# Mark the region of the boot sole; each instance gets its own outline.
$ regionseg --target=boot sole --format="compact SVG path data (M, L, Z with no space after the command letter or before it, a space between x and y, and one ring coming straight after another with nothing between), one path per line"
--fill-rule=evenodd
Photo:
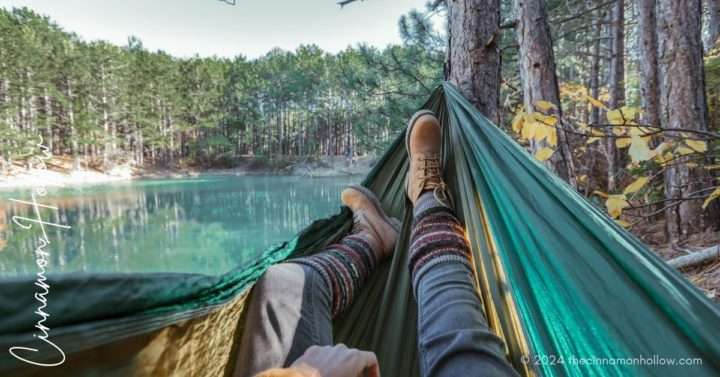
M410 137L413 128L416 122L421 116L428 115L436 116L435 113L429 110L420 110L414 114L408 122L405 138L406 146L406 150L409 157L411 157L410 152L410 147L409 143L410 141ZM440 127L441 131L441 139L442 137L442 127Z
M429 110L420 110L413 115L408 122L406 132L405 138L406 150L408 155L408 159L411 160L412 156L410 150L410 136L415 125L417 120L422 116L427 115L431 115L436 117L435 113ZM405 187L406 195L407 197L409 178L409 174L406 174L405 181ZM441 136L442 141L442 125L440 128Z
M372 191L362 186L356 185L351 185L347 188L355 190L359 192L369 200L377 212L382 216L383 220L393 228L396 232L400 233L401 227L401 223L397 219L387 216L384 211L380 202Z

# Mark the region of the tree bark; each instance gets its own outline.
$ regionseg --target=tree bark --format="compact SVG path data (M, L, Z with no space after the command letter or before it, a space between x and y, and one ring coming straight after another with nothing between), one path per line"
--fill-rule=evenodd
M574 181L572 158L562 120L562 113L553 47L553 43L548 23L544 0L514 0L514 6L515 14L517 18L516 29L516 34L519 47L518 55L523 93L525 111L530 112L540 110L535 108L536 103L541 100L553 103L557 108L551 112L559 119L558 140L557 151L548 162L549 167L564 180L569 181L575 186ZM531 142L531 146L534 152L548 144Z
M660 126L660 101L658 81L658 52L656 8L656 0L638 0L639 21L638 30L640 56L639 63L641 97L644 111L643 119L643 123L655 126Z
M497 123L499 119L500 67L500 51L499 47L500 31L500 0L448 0L449 43L448 60L446 68L447 79L458 87L460 92L489 119Z
M44 139L44 143L52 154L54 151L54 140L52 112L52 105L49 93L47 86L44 90L43 101L45 121L45 130L48 137Z
M609 95L610 93L609 106L612 110L624 106L625 100L624 73L624 0L617 0L613 7L611 16L610 37L611 55L609 78ZM618 173L618 155L614 137L608 137L605 141L607 163L608 165L608 192L612 192L616 190L617 186L616 180ZM612 129L608 128L609 135L612 135Z
M667 129L684 129L707 130L708 118L708 110L706 104L704 71L703 66L703 46L701 36L701 0L659 0L657 9L658 33L658 56L661 97L661 118L662 126ZM702 169L692 168L687 165L687 157L680 157L677 162L666 169L665 176L665 197L670 200L687 196L712 183L703 177ZM684 200L678 205L667 209L665 213L667 232L670 242L675 243L692 232L701 230L704 226L703 212L699 200ZM668 131L666 135L670 140L674 136L680 136L678 132Z
M73 160L73 170L80 170L79 149L79 145L78 140L79 136L75 126L74 98L71 81L68 78L66 82L67 87L66 88L68 119L68 123L70 130L71 152Z
M720 258L720 245L711 246L711 247L672 259L666 262L671 266L677 269L692 267L713 261Z
M717 39L720 34L720 0L707 0L708 16L708 37L705 43L705 51L711 50L714 46Z
M106 84L105 70L104 66L101 66L101 104L102 108L103 130L104 131L103 136L104 141L103 152L103 169L108 170L110 167L110 156L112 143L110 129L110 120L108 110L108 98Z
M596 23L593 27L593 38L592 57L590 71L589 86L590 96L596 99L599 97L600 65L601 40L602 24L605 17L604 13L600 10L595 11L597 19ZM593 105L589 114L589 124L599 124L599 108Z

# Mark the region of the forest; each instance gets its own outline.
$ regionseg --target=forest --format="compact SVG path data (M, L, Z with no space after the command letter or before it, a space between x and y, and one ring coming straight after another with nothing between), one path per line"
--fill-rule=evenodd
M195 57L182 60L161 51L148 51L138 38L130 37L126 46L115 46L105 42L87 42L27 8L0 11L0 100L2 155L6 164L23 159L34 147L39 133L55 155L71 155L77 168L98 167L106 169L121 163L170 165L193 163L209 166L231 166L236 156L279 156L361 155L378 151L396 134L405 114L413 110L441 78L442 50L426 47L427 35L421 40L412 40L411 30L405 34L408 44L380 49L362 45L332 55L313 45L301 46L294 51L272 50L259 59L250 60L240 55L233 59Z
M718 102L720 79L720 52L714 44L720 31L720 0L433 0L423 9L410 12L397 22L403 43L380 49L360 44L333 55L309 44L292 51L272 50L259 59L206 57L178 58L161 51L148 51L138 38L130 37L126 46L85 40L29 9L0 10L0 133L4 166L24 161L40 134L54 154L72 156L77 168L108 168L118 164L232 166L238 157L273 158L283 156L378 155L404 127L404 122L443 78L453 83L484 114L573 187L603 208L623 226L632 229L660 226L664 237L679 249L693 235L715 231L720 225L720 144ZM362 2L342 1L343 6L362 6Z

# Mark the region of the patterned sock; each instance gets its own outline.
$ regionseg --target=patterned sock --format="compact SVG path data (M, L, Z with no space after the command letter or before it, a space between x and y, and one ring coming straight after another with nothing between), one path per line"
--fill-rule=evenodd
M321 252L307 257L301 257L287 262L302 264L311 267L320 274L332 293L332 317L334 318L350 306L356 293L365 281L378 262L378 258L365 237L359 234L345 236L339 243L331 245Z
M464 229L451 209L439 202L430 191L422 194L418 200L413 211L414 221L410 244L410 259L409 266L414 287L421 277L424 270L434 264L448 262L459 262L471 269L470 260L470 249L464 234Z
M448 207L437 199L432 191L424 191L420 196L416 202L413 211L413 216L416 220L419 215L427 211L437 207Z

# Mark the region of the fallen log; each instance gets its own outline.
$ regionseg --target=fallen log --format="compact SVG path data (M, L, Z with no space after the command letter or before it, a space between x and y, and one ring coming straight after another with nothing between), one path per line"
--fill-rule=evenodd
M669 264L669 265L677 269L696 266L710 261L714 259L720 259L720 245L716 245L690 254L674 258L666 262Z

